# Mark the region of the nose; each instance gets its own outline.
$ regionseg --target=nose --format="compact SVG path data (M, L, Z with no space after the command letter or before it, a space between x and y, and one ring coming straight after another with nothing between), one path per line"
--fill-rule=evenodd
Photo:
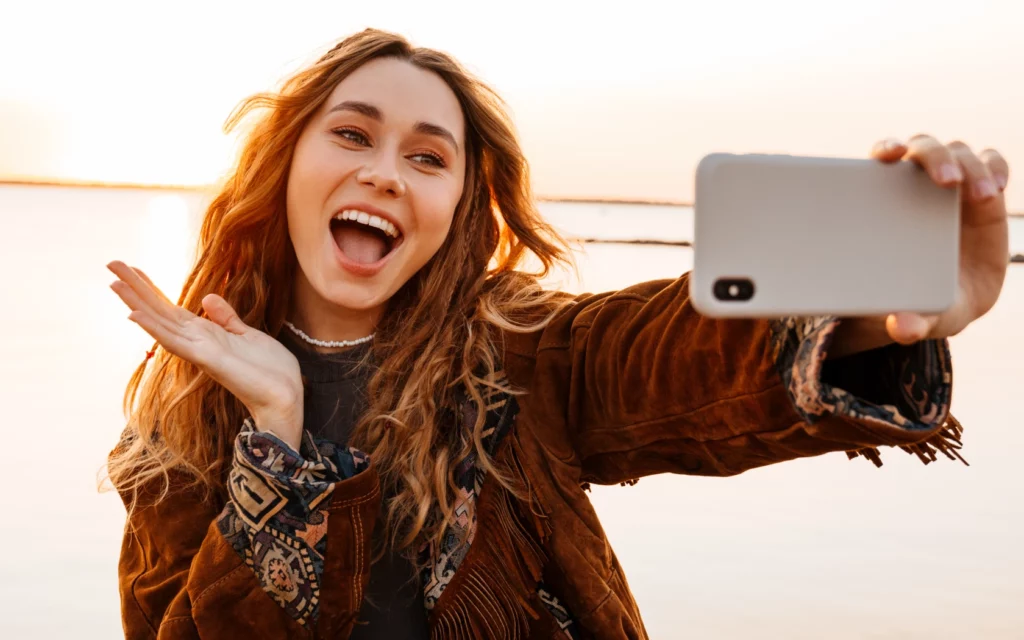
M358 179L361 184L371 187L381 194L396 197L404 196L406 192L406 185L401 175L399 165L400 160L398 151L381 146L373 153L367 155L367 161L358 174Z

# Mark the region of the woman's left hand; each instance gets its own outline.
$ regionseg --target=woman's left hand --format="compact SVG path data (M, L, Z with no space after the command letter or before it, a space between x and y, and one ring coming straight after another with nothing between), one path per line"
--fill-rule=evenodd
M848 320L841 324L837 338L839 350L850 353L882 345L876 343L894 341L905 345L926 339L938 339L954 336L993 307L1002 289L1009 260L1007 211L1003 194L1009 175L1008 163L996 150L987 149L976 155L964 142L954 142L944 145L932 136L916 135L906 142L890 139L879 142L872 150L871 157L886 163L908 160L919 164L938 185L950 188L961 185L961 222L959 286L954 304L942 314L895 313L885 318L861 318Z

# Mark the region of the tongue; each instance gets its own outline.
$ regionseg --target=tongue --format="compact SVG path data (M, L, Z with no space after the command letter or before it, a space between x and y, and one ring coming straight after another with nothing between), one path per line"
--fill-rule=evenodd
M373 264L383 258L387 251L384 240L377 233L349 226L340 226L332 230L335 241L341 250L347 257L355 262L363 264Z

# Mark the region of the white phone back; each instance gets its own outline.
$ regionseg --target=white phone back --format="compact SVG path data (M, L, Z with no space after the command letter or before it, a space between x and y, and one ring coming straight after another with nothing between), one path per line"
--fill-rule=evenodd
M698 312L713 317L774 317L794 315L874 316L897 311L939 313L954 302L958 275L960 209L959 190L939 187L917 166L909 162L885 165L875 160L760 155L710 154L701 161L696 172L695 199L694 267L691 276L691 299ZM721 281L718 295L728 278L750 279L754 294L747 300L715 297L715 283Z

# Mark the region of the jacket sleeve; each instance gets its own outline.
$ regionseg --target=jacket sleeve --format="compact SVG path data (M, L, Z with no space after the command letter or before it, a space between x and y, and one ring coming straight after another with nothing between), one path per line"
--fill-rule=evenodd
M894 345L845 358L825 361L829 343L840 320L828 317L796 318L768 321L710 319L697 313L690 303L688 275L678 279L645 283L609 294L580 296L559 312L540 334L532 337L529 388L532 408L546 425L563 425L539 436L553 454L580 467L580 482L617 483L660 472L726 476L776 462L835 451L864 456L880 465L876 446L901 446L929 463L938 451L958 458L960 426L948 413L951 393L951 366L947 341L925 341L909 346Z
M329 443L316 443L305 433L301 455L273 436L256 431L247 419L236 441L226 504L221 505L186 481L180 472L171 475L165 497L144 487L127 522L119 565L122 618L126 638L248 638L311 637L314 629L331 637L348 637L361 605L369 571L369 545L379 503L379 480L365 456L353 449L340 449ZM126 506L131 503L129 492L121 491Z

